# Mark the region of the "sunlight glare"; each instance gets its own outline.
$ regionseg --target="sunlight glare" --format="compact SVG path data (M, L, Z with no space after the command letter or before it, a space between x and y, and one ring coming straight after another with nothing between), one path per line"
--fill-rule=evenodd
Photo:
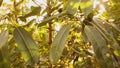
M103 13L105 10L104 4L103 4L98 0L94 0L93 8L97 8L98 5L100 8L100 9L96 10L100 13ZM107 0L102 0L102 2L105 2L109 0Z
M56 23L55 26L55 30L58 31L60 30L61 26L59 23Z
M13 2L9 0L3 0L4 2L8 4L12 4Z
M105 11L105 8L103 4L100 4L100 10L97 12L102 13Z
M97 8L95 7L100 4L100 2L96 0L94 0L93 8Z
M35 6L41 6L43 8L47 7L46 6L46 0L36 0L33 2L34 1L29 1L27 4L28 7Z
M98 0L94 0L93 8L97 11L98 11L98 14L94 16L97 17L98 17L102 14L104 14L102 13L106 11L105 6L105 4L103 4L108 2L108 0L100 0L102 1Z
M102 0L103 2L107 2L109 0Z

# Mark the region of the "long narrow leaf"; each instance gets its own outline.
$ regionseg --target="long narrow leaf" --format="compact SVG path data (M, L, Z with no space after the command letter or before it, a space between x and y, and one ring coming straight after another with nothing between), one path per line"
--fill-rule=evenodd
M58 17L62 16L66 14L66 11L64 11L60 13L47 18L44 20L43 19L39 25L39 27L47 24L48 23L50 23L48 22Z
M52 63L52 64L56 64L60 57L63 51L65 42L66 42L67 37L69 33L69 31L71 27L71 25L66 25L62 27L55 37L52 44L50 51L50 59Z
M14 33L14 38L15 40L18 44L18 46L17 46L21 53L25 61L30 62L28 63L33 64L37 62L38 61L39 53L38 48L35 42L32 38L28 32L21 27L17 27L14 31L13 35Z
M120 26L119 28L116 24L112 23L111 22L111 26L115 29L116 29L116 32L117 30L120 34Z
M8 49L8 31L6 31L0 34L0 68L10 68L9 54Z
M106 40L111 44L112 42L112 46L118 51L120 51L120 47L116 40L115 39L105 28L105 27L102 22L104 22L104 21L94 17L93 20L93 22L94 20L93 25L97 27L96 28L100 31L101 31L102 35L106 38L104 39L108 39L110 40ZM113 45L113 43L114 43L114 44ZM120 53L119 52L119 54L120 54Z
M101 68L114 68L112 57L110 56L110 52L107 46L107 44L103 37L102 36L99 32L100 31L95 30L97 29L92 26L85 26L85 32L87 36L89 41L92 43L95 54L99 63ZM109 56L108 57L108 55L109 55Z

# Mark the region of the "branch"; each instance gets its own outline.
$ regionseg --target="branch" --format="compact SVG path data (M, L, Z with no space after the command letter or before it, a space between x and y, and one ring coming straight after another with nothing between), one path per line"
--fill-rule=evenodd
M41 22L38 26L42 26L46 24L53 19L61 16L66 14L66 11L64 11L60 13L53 16L49 17Z
M0 7L2 4L3 0L0 0Z

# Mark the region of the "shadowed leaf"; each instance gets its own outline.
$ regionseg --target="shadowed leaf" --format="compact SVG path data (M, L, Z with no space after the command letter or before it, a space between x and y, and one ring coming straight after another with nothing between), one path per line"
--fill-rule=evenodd
M75 68L93 68L93 66L90 58L86 59L85 60L81 62L79 61L75 62L74 67Z
M113 35L110 34L108 31L108 30L112 30L110 28L104 25L103 24L102 22L106 22L102 20L94 17L93 20L95 22L93 24L94 24L94 26L96 26L97 29L99 30L100 33L104 36L105 39L108 41L108 43L112 45L112 47L114 47L114 49L116 49L117 51L120 51L120 47L119 45L113 36ZM116 28L116 30L120 30L117 27L113 26L113 29L114 27ZM120 53L119 54L120 55ZM111 25L112 25L112 24ZM107 29L106 28L107 28ZM101 32L100 31L101 31ZM119 32L119 31L118 32Z
M51 46L50 53L50 59L52 63L52 64L56 64L60 57L63 51L66 40L69 33L69 31L71 27L71 25L66 25L62 27L55 37Z
M113 62L109 49L108 50L107 44L103 37L102 36L99 32L100 31L95 30L97 29L91 26L85 26L85 29L84 29L87 36L88 40L92 43L95 54L98 61L98 63L99 63L101 68L114 68Z

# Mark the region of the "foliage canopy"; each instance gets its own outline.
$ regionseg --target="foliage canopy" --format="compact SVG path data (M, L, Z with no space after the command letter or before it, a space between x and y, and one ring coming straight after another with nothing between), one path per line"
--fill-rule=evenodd
M120 8L120 1L118 0L0 0L0 68L119 68L120 66L120 14L119 16Z

